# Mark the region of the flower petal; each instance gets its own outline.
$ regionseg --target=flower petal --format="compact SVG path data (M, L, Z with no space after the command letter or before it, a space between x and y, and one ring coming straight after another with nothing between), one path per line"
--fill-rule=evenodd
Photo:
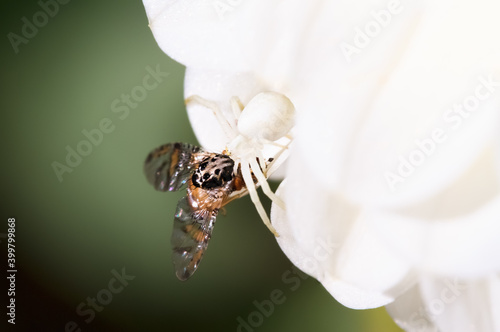
M171 57L189 67L216 68L221 69L231 64L235 70L248 70L241 62L239 40L245 40L243 25L238 28L237 19L248 23L248 15L246 10L240 10L232 15L233 19L224 21L219 18L213 4L216 2L199 0L186 1L143 0L149 20L149 25L157 42L162 50ZM222 49L228 53L223 54ZM234 45L231 51L230 45ZM243 6L248 7L244 2Z
M314 158L308 158L309 172L339 191L346 193L349 199L364 205L402 206L416 200L423 200L451 183L462 174L499 129L498 94L498 83L500 76L493 77L494 70L498 69L499 43L493 43L495 29L482 29L499 23L488 12L486 21L482 15L491 7L498 8L493 2L483 1L479 7L463 1L451 10L446 5L433 7L409 6L392 22L390 28L378 37L348 65L330 49L305 48L306 58L316 60L302 76L307 84L304 100L296 105L299 111L297 138L303 155L322 156L322 164ZM463 14L470 10L470 16L482 26L472 32L462 24ZM388 171L404 179L393 185L386 178ZM415 164L403 175L401 159L410 160ZM467 104L463 118L454 108L454 104ZM491 51L497 55L496 60L486 55L488 61L482 61L481 49L485 55ZM332 174L324 179L323 172L326 163ZM443 21L443 16L454 28L453 32ZM488 43L482 35L486 30L490 38ZM469 42L479 48L471 52ZM325 45L336 44L328 38ZM477 35L483 43L477 43Z
M500 274L496 273L498 274L489 278L489 304L491 311L492 323L494 331L500 331Z
M362 289L378 292L384 294L388 297L395 298L408 289L410 285L414 284L416 277L415 273L411 271L411 266L408 262L393 254L391 250L386 246L372 229L368 220L371 216L361 213L352 225L348 236L343 243L337 258L337 263L334 268L328 266L329 275L333 275L337 279L344 280Z
M331 242L331 238L317 237L314 250L303 250L304 238L297 239L292 234L292 228L288 223L285 211L273 203L271 215L274 226L280 235L277 239L278 243L283 251L291 261L295 265L303 271L319 280L335 299L344 305L353 308L360 309L373 308L381 306L393 301L393 297L387 296L380 292L367 290L352 284L339 278L332 278L325 269L331 261L333 253L337 246L335 243ZM285 186L283 182L277 192L281 196L280 190Z
M420 293L419 286L416 285L399 297L392 303L386 306L386 309L398 325L407 332L438 332L437 328L433 323L428 313L428 311Z
M498 331L499 309L495 307L493 301L497 301L500 295L497 291L500 283L500 277L492 277L488 279L463 282L447 279L437 279L428 277L422 279L420 283L421 293L426 304L426 308L436 326L443 332L469 332L473 331L490 332Z
M427 75L419 76L415 73L405 78L394 79L393 84L378 98L378 102L369 106L371 114L361 115L354 103L344 103L334 94L328 103L318 98L308 105L314 113L301 113L302 107L298 105L299 114L296 136L302 156L321 156L321 163L315 158L307 158L309 174L340 192L345 192L350 200L363 205L395 207L407 205L434 195L442 188L449 185L464 173L500 130L500 115L497 102L493 99L485 103L456 129L451 128L442 118L453 105L455 97L450 96L447 101L441 100L442 96L431 96L438 90L443 92L445 86L448 94L461 94L478 86L463 89L457 86L458 77L440 77L437 73L429 84ZM323 176L325 164L330 171L328 177ZM353 99L356 89L352 89ZM414 95L416 90L420 96Z
M492 154L488 153L459 182L423 204L417 205L406 211L392 212L372 211L372 224L374 228L384 240L392 249L393 253L410 262L420 269L437 275L450 276L456 276L464 278L476 278L500 271L500 240L500 225L499 221L500 213L500 196L499 181L495 177ZM455 215L451 215L451 211L455 211Z
M497 173L497 177L499 180L500 182L500 131L499 131L495 142L496 150L496 163Z
M329 292L339 301L348 307L360 309L377 307L388 303L405 290L414 282L414 277L407 262L399 259L389 251L360 215L360 211L339 195L334 194L310 180L304 171L304 162L292 152L286 183L282 183L277 193L284 198L287 205L287 213L273 204L271 215L273 224L280 235L277 239L279 245L292 262L302 270L318 279Z
M171 57L189 67L202 68L210 68L214 70L246 71L260 68L262 76L267 69L272 75L293 71L292 63L286 60L300 48L300 39L295 37L300 35L309 21L303 17L309 10L310 4L295 0L284 2L277 0L231 1L232 2L202 0L180 1L143 0L149 20L149 24L161 49Z

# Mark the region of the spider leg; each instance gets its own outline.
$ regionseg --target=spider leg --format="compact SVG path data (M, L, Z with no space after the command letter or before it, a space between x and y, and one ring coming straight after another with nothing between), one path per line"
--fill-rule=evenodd
M282 154L287 151L288 151L289 146L292 142L290 141L285 145L284 145L280 151L275 154L273 161L268 164L266 168L265 176L268 177L278 169L288 157L288 154Z
M261 138L260 141L265 144L272 145L280 148L280 149L275 155L272 162L268 163L266 167L263 167L261 162L261 168L265 171L263 171L265 176L268 177L285 161L287 157L286 153L283 158L278 162L278 160L289 147L293 139L292 135L290 133L284 136L282 136L288 138L288 142L284 145L276 142ZM259 155L259 159L260 161L260 157Z
M252 171L256 177L264 193L275 203L283 209L285 210L285 204L282 199L275 194L270 188L266 178L262 172L256 160L250 160L250 165L252 169Z
M223 130L228 138L232 138L238 135L236 131L221 111L215 102L207 100L197 95L193 95L185 99L185 104L187 105L191 103L196 103L201 105L212 110L218 121Z
M273 145L279 147L283 149L287 149L290 142L285 145L280 144L273 141L268 140L260 138L262 139L259 140L266 144Z
M263 154L261 149L255 149L254 151L258 160L260 165L260 169L264 171L262 172L265 172L267 167L266 164L266 160Z
M232 109L235 119L239 119L239 115L240 116L242 111L244 108L244 106L241 101L237 96L233 96L230 100L231 109Z
M267 169L265 175L266 177L270 177L286 160L288 156L288 153L283 154L283 153L289 151L285 149L283 149L278 153L273 161L267 165Z
M260 216L264 223L273 234L278 238L279 235L274 228L271 223L261 203L250 171L249 164L243 161L241 164L242 175L249 193L250 197L256 208Z
M233 172L235 174L237 174L239 166L240 168L241 166L240 167L241 163L239 159L234 159Z

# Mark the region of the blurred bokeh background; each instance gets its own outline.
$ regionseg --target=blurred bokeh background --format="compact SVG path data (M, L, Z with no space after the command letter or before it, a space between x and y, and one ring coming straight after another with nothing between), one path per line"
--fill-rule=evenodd
M14 327L6 322L7 286L5 275L7 268L7 218L16 217L16 329L26 331L63 331L77 325L83 331L297 331L399 331L384 309L357 311L342 307L314 280L297 271L280 250L274 238L262 223L248 197L232 202L227 209L227 216L220 216L210 246L198 271L188 282L176 280L171 262L170 236L176 203L183 193L163 193L155 191L146 181L142 171L143 160L149 151L163 143L177 141L197 143L188 121L183 102L183 66L168 58L158 47L147 25L147 19L141 1L69 1L65 4L48 0L39 2L6 0L1 5L2 46L1 51L1 174L2 210L0 228L2 316L0 326ZM68 148L87 152L80 162L72 157L76 166L63 170L59 180L53 164L67 165ZM90 145L82 131L95 132L103 121L110 126L100 142ZM282 302L266 315L259 313L259 302L264 308L276 290L282 293ZM110 282L115 278L113 271L130 276L126 286L115 293L110 292ZM157 86L148 90L143 89L148 68L161 71ZM95 297L106 303L92 314L87 301ZM111 291L120 288L120 283L111 284ZM156 81L148 79L149 87Z

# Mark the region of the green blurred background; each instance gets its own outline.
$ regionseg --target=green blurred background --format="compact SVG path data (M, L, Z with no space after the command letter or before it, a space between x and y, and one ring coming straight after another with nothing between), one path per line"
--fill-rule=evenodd
M1 20L3 38L1 50L2 73L1 77L2 211L0 233L2 260L0 270L3 276L7 268L6 249L7 218L16 217L16 258L18 270L16 284L16 330L64 331L67 323L73 321L84 331L234 331L238 329L238 317L247 322L250 318L257 327L241 327L239 331L399 331L383 309L360 311L345 308L336 302L319 283L295 270L259 218L248 197L232 202L227 209L227 216L220 216L208 251L199 270L187 283L176 280L171 262L170 235L176 203L183 193L163 193L155 191L146 181L142 171L143 160L150 150L163 143L177 141L196 143L183 104L183 82L184 68L161 52L148 28L142 1L72 1L60 5L57 13L43 24L42 7L36 1L2 1ZM55 161L65 165L66 145L74 149L85 137L81 130L94 130L104 118L109 118L114 127L70 173L64 173L60 182L52 166ZM170 74L127 114L113 112L111 105L114 100L142 85L148 66ZM34 17L41 26L35 36L25 39L16 53L8 37L11 32L22 37L23 17L33 23ZM136 277L110 299L106 297L113 269L120 273L124 267L126 274ZM108 303L88 322L90 316L77 314L77 305L99 295ZM255 302L266 303L274 289L281 291L285 300L266 317L258 312ZM7 283L2 276L2 312L7 304ZM8 326L3 311L0 326ZM299 275L293 284L283 281Z

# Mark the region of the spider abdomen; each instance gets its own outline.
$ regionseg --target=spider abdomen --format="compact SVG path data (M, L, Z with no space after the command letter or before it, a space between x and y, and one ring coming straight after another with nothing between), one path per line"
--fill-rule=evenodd
M260 139L264 139L270 141L275 141L288 134L294 125L294 119L295 109L293 104L287 97L282 94L274 92L262 92L254 97L243 110L238 120L238 131L247 138Z

